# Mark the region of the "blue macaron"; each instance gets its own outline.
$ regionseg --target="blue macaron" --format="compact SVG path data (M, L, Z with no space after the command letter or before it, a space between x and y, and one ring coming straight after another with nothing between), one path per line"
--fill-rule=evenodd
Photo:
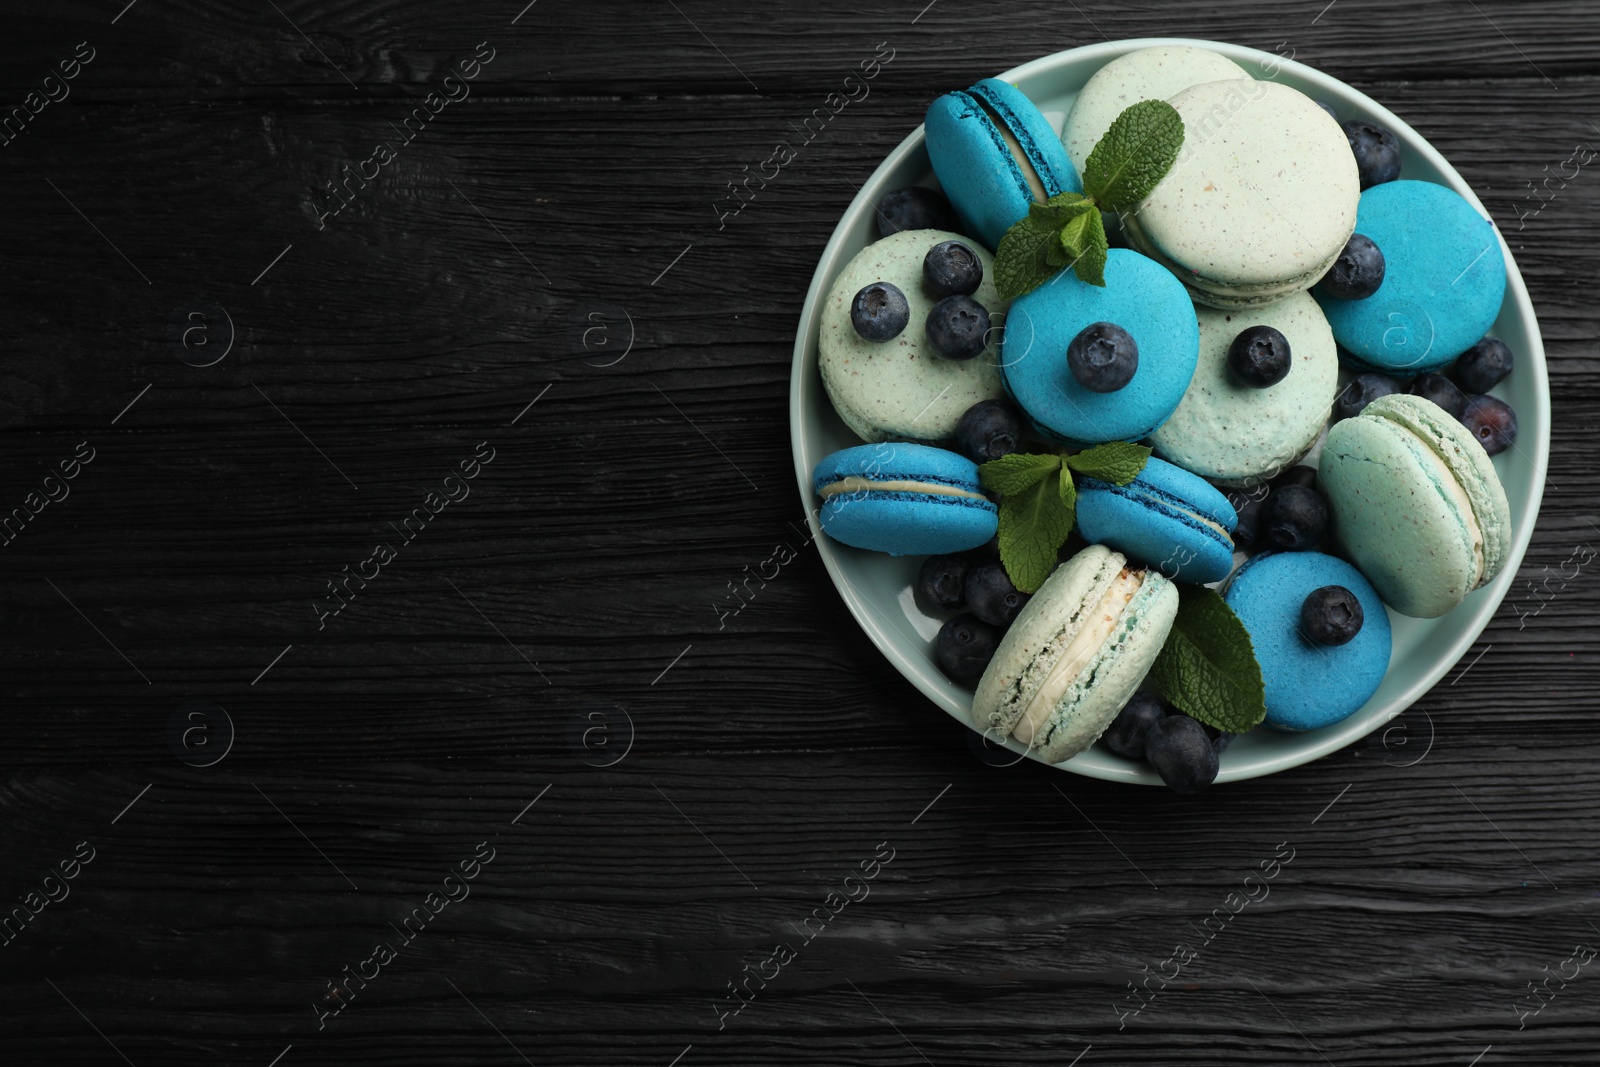
M1013 302L1007 317L1001 355L1001 372L1006 389L1043 436L1075 447L1118 440L1136 441L1148 436L1171 416L1187 391L1198 364L1200 336L1196 312L1184 287L1170 271L1145 256L1126 249L1108 251L1103 288L1083 282L1068 268L1047 283ZM1131 381L1113 392L1093 392L1079 383L1068 366L1067 351L1073 339L1087 326L1106 321L1127 330L1137 346L1137 368Z
M936 99L927 110L925 125L926 143L930 161L941 186L965 225L965 229L994 249L1009 227L1024 217L1030 205L1062 192L1082 192L1081 182L1056 131L1030 99L1015 86L997 79L986 79L966 90L949 93Z
M881 442L848 448L825 457L813 471L813 488L822 499L818 520L825 534L845 544L898 556L951 553L979 547L997 534L998 508L981 492L977 464L959 454L926 445Z
M1237 514L1224 495L1204 480L1173 464L1151 457L1133 483L1123 486L1079 476L1076 519L1079 531L1086 540L1111 547L1175 580L1200 584L1222 580L1231 569L1233 550L1231 534L1237 523Z
M1442 368L1481 339L1497 319L1508 278L1500 241L1493 224L1454 190L1428 181L1399 180L1374 186L1361 193L1355 230L1374 242L1384 257L1385 271L1381 286L1369 297L1349 301L1331 295L1320 284L1313 289L1337 341L1350 354L1344 359L1353 366L1405 377Z
M1334 724L1356 712L1369 700L1385 676L1391 656L1391 626L1384 604L1368 580L1349 562L1320 552L1269 552L1254 557L1234 576L1225 598L1250 635L1265 684L1266 724L1284 731L1306 731ZM1362 627L1349 642L1341 645L1315 644L1305 634L1300 621L1305 597L1324 586L1342 586L1354 593L1363 611Z

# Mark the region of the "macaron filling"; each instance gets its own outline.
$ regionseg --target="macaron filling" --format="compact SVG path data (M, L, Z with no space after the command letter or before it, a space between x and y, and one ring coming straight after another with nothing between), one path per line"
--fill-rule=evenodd
M1154 506L1157 511L1170 515L1185 523L1208 533L1232 550L1233 544L1229 529L1214 519L1194 509L1186 502L1174 495L1138 481L1123 486L1084 477L1081 492L1085 489L1103 490L1125 497L1140 500Z
M1031 747L1040 736L1047 733L1050 720L1062 700L1099 651L1115 633L1127 609L1143 583L1144 572L1124 567L1110 583L1061 652L1025 707L1023 713L1011 730L1011 736Z
M1473 547L1474 573L1471 588L1477 588L1485 579L1485 544L1481 526L1476 510L1470 497L1432 443L1409 427L1396 420L1388 420L1406 446L1431 475L1429 481L1446 501L1452 505L1451 510L1459 518L1466 538Z
M837 495L867 492L912 493L966 498L987 502L987 498L981 493L950 484L930 481L899 479L876 480L857 475L849 475L823 486L818 491L818 495L825 500Z
M1023 137L1028 137L1026 131L1010 112L976 86L959 94L989 118L991 125L1015 163L1017 172L1026 184L1024 191L1036 202L1043 203L1053 194L1046 185L1045 178L1035 166L1026 148L1019 140L1017 131L1021 130ZM1051 180L1051 186L1059 184Z

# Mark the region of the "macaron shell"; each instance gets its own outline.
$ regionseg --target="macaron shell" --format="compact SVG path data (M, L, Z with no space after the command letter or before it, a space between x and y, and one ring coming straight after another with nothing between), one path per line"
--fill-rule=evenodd
M997 509L990 503L958 498L907 493L860 492L840 494L827 499L820 510L819 521L824 533L843 544L897 556L947 554L978 548L994 537L998 528Z
M1098 602L1127 562L1123 556L1100 545L1091 545L1058 567L1023 608L1007 632L977 688L973 703L974 728L1002 737L1009 736L1073 635L1090 620L1084 617ZM1175 619L1178 603L1177 588L1160 575L1146 572L1139 588L1124 610L1111 636L1091 658L1051 713L1035 747L1041 758L1054 764L1087 748L1100 736L1148 673Z
M851 430L868 442L902 439L930 441L950 438L962 414L976 402L1003 396L996 344L969 361L950 360L936 354L926 340L925 321L936 300L923 291L922 264L927 251L943 241L958 240L974 250L983 265L984 276L973 297L988 310L996 326L1003 322L1006 305L995 288L992 256L974 240L942 230L901 231L869 245L855 256L836 279L821 310L819 333L819 367L825 388L841 418ZM905 295L911 311L908 326L896 337L883 343L868 342L856 332L849 313L858 290L879 280L896 285Z
M1054 657L1081 625L1080 615L1097 601L1126 563L1125 557L1101 545L1091 545L1056 567L1025 604L1004 635L975 692L973 703L973 724L980 731L992 731L1001 738L1009 735L1054 662Z
M1316 552L1270 552L1252 558L1232 580L1225 598L1249 633L1265 684L1266 724L1284 731L1312 730L1339 722L1360 709L1378 688L1388 668L1392 646L1390 618L1378 593L1357 569L1341 559ZM1316 589L1335 584L1350 589L1362 606L1363 625L1353 639L1342 646L1314 645L1304 634L1299 619L1305 598Z
M968 92L998 115L1032 164L1047 194L1051 196L1064 191L1082 192L1080 172L1072 163L1055 128L1029 97L1013 84L994 78L980 80Z
M1317 302L1307 293L1299 292L1260 309L1227 311L1205 307L1196 307L1200 338L1198 366L1188 389L1173 415L1150 436L1157 454L1205 478L1233 485L1248 485L1273 476L1306 454L1325 424L1338 390L1338 357L1333 335ZM1289 374L1273 386L1263 389L1238 384L1228 368L1228 349L1243 330L1259 325L1275 328L1288 340L1291 356Z
M1315 290L1336 338L1364 367L1406 377L1442 367L1483 338L1498 316L1506 285L1506 269L1500 242L1492 224L1454 190L1430 182L1401 180L1373 186L1361 194L1355 230L1377 244L1385 259L1385 278L1376 292L1361 300L1343 300Z
M1142 493L1139 481L1126 488L1091 479L1082 479L1078 494L1076 519L1079 531L1087 541L1108 545L1172 579L1199 584L1218 581L1227 576L1232 566L1233 551L1230 539L1155 494Z
M1123 110L1137 102L1150 99L1165 100L1196 84L1233 79L1248 79L1250 75L1231 60L1210 50L1188 46L1158 46L1128 52L1099 69L1079 92L1063 127L1062 140L1071 161L1081 175L1091 152Z
M1014 301L1008 314L1001 368L1006 389L1043 436L1074 446L1144 438L1161 425L1178 405L1193 376L1199 352L1199 331L1192 302L1172 274L1143 255L1124 249L1110 249L1107 258L1104 287L1091 286L1066 269L1044 285ZM1139 352L1137 371L1128 385L1110 394L1085 390L1072 375L1065 358L1069 344L1082 329L1101 320L1119 325L1133 337Z
M1354 228L1360 191L1356 162L1338 123L1301 92L1271 81L1229 80L1191 86L1169 100L1186 124L1185 143L1174 166L1140 207L1123 220L1131 244L1173 268L1203 303L1224 307L1266 303L1314 284L1338 255Z
M1333 424L1319 459L1319 485L1329 501L1335 536L1388 605L1401 614L1419 618L1436 618L1454 608L1478 583L1478 568L1466 520L1449 487L1455 477L1425 443L1387 418L1363 415Z
M1043 740L1038 746L1041 758L1050 763L1059 763L1090 747L1104 732L1148 675L1175 621L1179 603L1178 588L1161 574L1147 570L1139 591L1126 607L1117 631L1051 715Z
M1431 401L1418 396L1394 394L1370 403L1363 414L1370 417L1387 419L1409 430L1429 443L1468 497L1482 537L1485 567L1481 585L1491 580L1500 572L1511 544L1512 526L1509 503L1492 461L1474 435L1460 422Z
M844 544L898 556L958 552L982 546L997 533L998 510L990 500L934 493L864 489L825 497L819 511L819 523L826 534ZM980 491L977 465L964 456L928 445L879 443L843 449L822 459L812 473L815 492L848 476L860 477L872 482L920 482L974 492Z
M930 161L940 184L967 229L990 249L995 249L1008 228L1024 216L1037 197L1005 139L1009 134L1029 158L1046 198L1060 191L1081 191L1081 183L1056 134L1034 104L1016 88L991 78L970 91L951 92L934 100L925 116L925 138ZM998 127L985 107L994 107L997 100L1003 106L996 112L1016 121L1016 129Z

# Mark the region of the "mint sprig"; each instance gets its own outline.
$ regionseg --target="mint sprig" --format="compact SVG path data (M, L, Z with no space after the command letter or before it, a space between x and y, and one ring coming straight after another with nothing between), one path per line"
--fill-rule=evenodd
M1061 269L1070 266L1082 282L1103 287L1108 247L1101 210L1127 211L1144 201L1170 169L1183 145L1184 129L1181 117L1170 104L1156 99L1135 103L1119 115L1086 160L1083 177L1085 193L1060 193L1043 204L1031 204L1028 213L1007 231L996 250L995 279L1001 297L1010 301L1048 282Z
M1143 469L1152 452L1149 447L1120 441L1098 445L1067 457L1065 461L1074 471L1096 479L1124 486L1132 482Z
M1221 596L1209 588L1179 584L1180 603L1175 622L1149 674L1161 695L1178 709L1215 728L1232 733L1244 732L1261 722L1265 716L1263 677L1247 630Z
M1000 496L998 538L1002 565L1015 588L1025 593L1034 593L1055 569L1059 552L1074 527L1077 491L1072 471L1122 485L1133 481L1150 455L1149 448L1125 442L1110 442L1076 453L1012 454L979 466L980 485Z

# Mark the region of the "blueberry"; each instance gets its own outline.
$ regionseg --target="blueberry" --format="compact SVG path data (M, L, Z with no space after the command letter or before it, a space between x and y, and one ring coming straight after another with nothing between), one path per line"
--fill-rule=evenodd
M884 196L877 208L877 226L880 236L886 237L903 230L934 229L948 231L958 228L956 217L946 197L937 190L914 186L893 191Z
M1138 347L1132 336L1120 326L1104 321L1091 324L1079 332L1069 344L1067 354L1069 369L1078 383L1086 389L1099 393L1114 392L1126 386L1135 375L1138 364Z
M1290 485L1296 485L1308 488L1315 488L1317 481L1317 469L1313 467L1304 465L1296 465L1286 469L1272 479L1270 485L1275 490Z
M942 299L929 311L925 324L925 333L932 348L939 355L952 360L967 360L975 357L985 350L991 320L986 309L969 295L952 295Z
M1228 364L1233 377L1241 384L1255 388L1266 388L1276 384L1288 374L1291 363L1291 353L1288 340L1281 332L1269 326L1257 325L1241 331L1231 343L1228 354Z
M1206 732L1211 741L1214 751L1220 756L1231 744L1238 734L1219 730L1206 724Z
M919 602L926 608L936 611L950 611L960 609L965 602L964 587L971 561L967 556L956 554L929 556L920 567L914 592Z
M930 296L969 295L976 291L983 277L983 265L977 254L971 247L959 241L944 241L930 248L923 260L923 277L925 288Z
M1167 785L1179 793L1191 794L1201 791L1213 782L1219 769L1218 754L1201 723L1187 715L1175 714L1161 718L1149 727L1146 737L1145 757Z
M1235 547L1240 550L1248 551L1253 549L1262 538L1267 497L1263 495L1244 496L1235 506L1237 523L1231 536Z
M1486 452L1492 456L1513 445L1517 435L1517 418L1513 409L1506 403L1494 397L1485 395L1474 395L1468 399L1465 410L1460 420L1483 446Z
M1157 694L1142 692L1135 694L1121 710L1099 739L1114 753L1129 759L1143 759L1147 734L1152 724L1167 714L1167 705Z
M1016 589L999 560L983 560L972 565L967 575L965 590L966 601L972 612L988 624L999 627L1008 627L1030 597Z
M1507 345L1499 339L1486 337L1460 356L1454 366L1455 379L1467 393L1486 393L1512 372L1514 363L1513 354Z
M908 325L910 312L907 298L899 288L888 282L875 282L864 287L856 294L851 307L851 319L856 332L865 340L877 343L887 342L900 334Z
M1351 590L1338 584L1317 588L1304 599L1300 612L1300 631L1307 640L1317 645L1336 646L1346 644L1358 634L1364 622L1364 613L1360 602Z
M940 668L952 680L960 684L971 686L976 685L997 649L1001 635L998 629L970 614L961 614L947 621L942 625L935 642L935 655Z
M1322 496L1315 490L1301 486L1290 485L1272 492L1267 500L1263 526L1266 539L1277 548L1296 551L1310 549L1322 538L1329 521L1329 510Z
M1339 121L1337 113L1333 107L1324 101L1317 101L1317 106L1323 110L1336 121Z
M1015 452L1019 449L1023 435L1021 419L1013 406L1003 400L991 399L976 403L962 415L956 426L955 437L957 451L977 463L985 463Z
M1464 413L1467 397L1458 386L1443 374L1434 371L1417 376L1407 387L1407 393L1432 401L1454 418L1459 420Z
M1378 373L1362 373L1351 379L1337 395L1333 408L1333 416L1336 421L1358 415L1373 401L1381 397L1399 392L1399 383L1391 377Z
M1371 239L1359 233L1354 233L1320 282L1322 291L1333 297L1346 300L1359 300L1370 296L1381 287L1386 273L1385 259L1381 250Z
M1373 186L1396 180L1400 176L1401 162L1399 141L1393 132L1378 124L1367 120L1357 119L1344 122L1342 126L1358 166L1360 190L1365 190Z

